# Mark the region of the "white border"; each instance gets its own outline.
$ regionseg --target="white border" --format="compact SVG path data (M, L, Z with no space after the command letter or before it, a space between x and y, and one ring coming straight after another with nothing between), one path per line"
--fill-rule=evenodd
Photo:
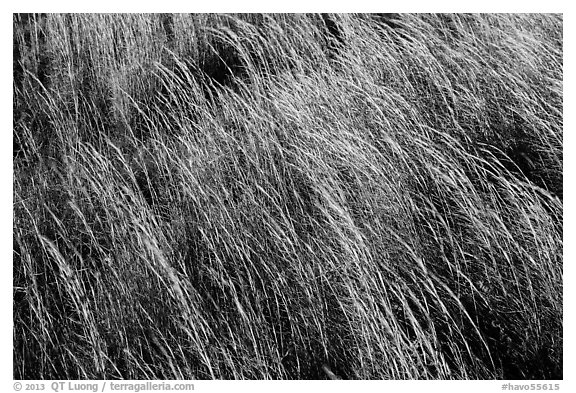
M3 5L11 12L322 12L380 12L384 11L395 12L513 12L562 13L567 11L569 2L565 0L558 0L538 1L534 0L518 1L487 0L474 2L469 2L454 0L407 0L391 1L359 0L350 1L334 0L295 0L279 2L260 0L243 0L189 1L175 0L154 1L150 0L136 1L125 1L103 0L95 2L79 2L71 0L46 1L36 0L27 0Z
M0 325L0 390L8 392L13 391L12 370L12 188L12 163L9 157L12 122L11 116L12 72L10 63L12 40L12 12L233 12L374 12L384 10L394 12L560 12L564 14L564 127L565 131L564 148L564 198L565 202L564 215L564 281L564 381L560 381L562 391L576 391L574 352L576 324L574 318L574 278L575 264L574 233L574 170L575 164L574 147L576 136L572 131L575 127L574 73L576 66L574 55L574 24L576 20L568 5L568 1L521 1L507 2L495 0L470 3L459 1L392 1L380 2L361 0L351 2L317 1L298 0L277 4L261 1L217 1L201 2L168 1L124 2L105 0L81 4L73 1L41 1L37 0L2 4L0 39L4 56L0 81L2 117L2 129L0 143L1 155L0 184L7 189L1 194L2 207L0 222L0 235L2 258L0 265L0 315L5 316L5 322ZM501 390L502 381L343 381L339 382L299 381L289 382L243 381L236 382L200 381L196 387L197 392L205 389L267 392L271 389L288 390L315 390L327 388L336 392L357 389L369 391L409 391L413 390L439 392L487 392ZM518 381L524 385L537 381Z

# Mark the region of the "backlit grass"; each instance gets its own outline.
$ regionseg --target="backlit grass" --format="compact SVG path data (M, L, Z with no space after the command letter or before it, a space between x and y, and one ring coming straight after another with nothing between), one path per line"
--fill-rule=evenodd
M145 15L14 15L14 258L14 379L230 379L326 379L325 367L342 379L562 378L562 133L563 23L561 15Z

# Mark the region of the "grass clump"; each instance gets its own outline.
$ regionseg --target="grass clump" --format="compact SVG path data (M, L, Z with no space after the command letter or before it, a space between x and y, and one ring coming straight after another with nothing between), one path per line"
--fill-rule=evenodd
M331 377L363 379L549 379L562 377L562 16L556 15L152 15L14 14L14 378L19 379L230 379L313 379Z

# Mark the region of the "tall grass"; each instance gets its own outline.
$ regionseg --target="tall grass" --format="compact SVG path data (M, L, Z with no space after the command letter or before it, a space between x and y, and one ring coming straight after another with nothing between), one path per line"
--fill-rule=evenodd
M45 15L14 15L14 378L55 379L329 378L390 379L443 378L562 378L562 15Z

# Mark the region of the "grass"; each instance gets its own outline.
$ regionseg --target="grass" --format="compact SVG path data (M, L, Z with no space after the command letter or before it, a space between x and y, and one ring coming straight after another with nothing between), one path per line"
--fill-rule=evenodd
M562 147L563 20L561 15L180 15L14 14L14 168L13 187L14 379L321 379L562 379L562 234L563 230Z

